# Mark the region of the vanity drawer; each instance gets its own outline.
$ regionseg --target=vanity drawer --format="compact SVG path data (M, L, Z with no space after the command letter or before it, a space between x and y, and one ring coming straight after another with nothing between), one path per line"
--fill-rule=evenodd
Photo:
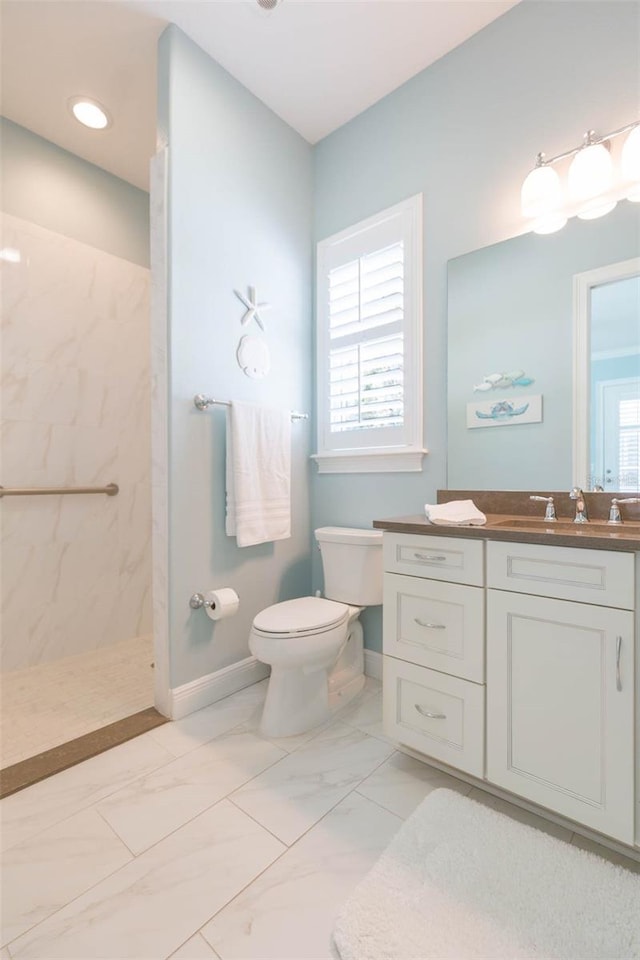
M481 778L484 776L484 761L485 687L468 681L446 675L387 656L384 660L383 677L384 731L391 738L437 760Z
M487 560L487 586L498 589L626 609L634 609L634 555L630 553L530 544L490 541L488 545Z
M383 623L383 648L385 654L476 682L484 682L484 638L485 592L482 588L386 573L384 578Z
M385 533L383 539L384 569L389 572L471 585L482 586L484 582L483 542L479 540L468 540L452 537Z

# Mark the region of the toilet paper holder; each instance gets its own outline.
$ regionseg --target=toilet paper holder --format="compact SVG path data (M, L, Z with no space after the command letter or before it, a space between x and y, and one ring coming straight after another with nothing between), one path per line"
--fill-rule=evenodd
M215 609L215 603L206 599L202 593L198 592L190 596L189 604L190 608L194 610L205 608Z
M203 594L198 592L193 594L190 598L189 603L190 608L194 610L202 608L206 606L211 606L211 602L207 603Z

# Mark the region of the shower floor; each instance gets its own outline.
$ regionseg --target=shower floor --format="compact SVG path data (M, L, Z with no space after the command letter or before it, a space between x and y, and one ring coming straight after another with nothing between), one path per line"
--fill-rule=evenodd
M146 636L126 640L86 653L0 675L1 695L0 720L0 770L153 706L153 637Z

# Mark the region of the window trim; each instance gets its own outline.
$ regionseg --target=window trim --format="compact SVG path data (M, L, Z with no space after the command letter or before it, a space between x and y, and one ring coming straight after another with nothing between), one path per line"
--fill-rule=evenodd
M423 197L421 192L317 243L316 294L317 453L311 456L318 463L319 473L382 472L413 472L421 470L423 457L428 451L423 445L423 321L422 298L422 215ZM341 263L365 254L370 244L372 251L376 249L376 238L388 230L391 221L401 218L401 234L404 242L405 306L403 322L404 352L403 368L405 385L403 430L405 443L367 446L363 444L363 431L354 431L353 447L331 446L330 439L327 386L330 343L326 293L328 272ZM361 236L368 233L371 238L369 243ZM371 439L375 439L375 431L371 431Z

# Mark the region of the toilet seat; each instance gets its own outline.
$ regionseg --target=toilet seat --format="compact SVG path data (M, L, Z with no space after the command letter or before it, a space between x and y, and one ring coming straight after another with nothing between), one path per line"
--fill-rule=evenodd
M350 610L348 605L338 602L317 597L305 597L282 602L271 606L260 612L255 618L253 624L254 631L264 637L305 637L320 634L340 625L348 619Z

